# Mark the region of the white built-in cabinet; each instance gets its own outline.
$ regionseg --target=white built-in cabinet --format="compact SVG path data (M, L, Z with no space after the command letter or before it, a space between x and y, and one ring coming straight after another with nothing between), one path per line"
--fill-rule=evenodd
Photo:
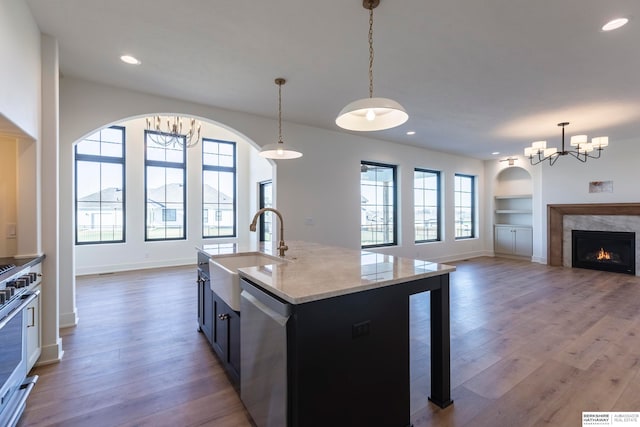
M527 257L531 258L533 254L533 231L532 227L533 209L533 203L532 196L533 188L531 175L526 169L515 166L502 169L496 177L494 192L494 254L501 256Z
M495 196L494 201L495 205L494 240L494 253L504 255L528 257L532 256L532 196L528 193L523 195L509 195Z
M531 227L510 226L502 225L495 225L495 231L494 252L497 254L521 256L532 256L532 231Z

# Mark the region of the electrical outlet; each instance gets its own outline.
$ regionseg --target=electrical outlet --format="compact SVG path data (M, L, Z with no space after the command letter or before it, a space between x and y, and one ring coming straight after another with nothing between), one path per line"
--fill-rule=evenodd
M14 223L9 223L7 224L6 225L6 238L9 239L15 239L17 236L17 231L16 224Z
M354 339L369 335L370 333L370 321L368 320L366 321L360 322L352 325L352 338Z

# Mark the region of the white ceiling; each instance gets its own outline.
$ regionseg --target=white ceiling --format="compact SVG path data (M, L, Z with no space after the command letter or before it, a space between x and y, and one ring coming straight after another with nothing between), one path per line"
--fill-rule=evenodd
M383 0L374 13L374 96L393 98L404 106L411 117L406 124L391 130L366 134L376 138L488 159L495 150L504 156L519 153L534 140L548 139L551 146L560 144L559 122L570 121L567 134L609 135L611 144L640 135L640 0ZM277 87L273 81L277 76L288 79L283 89L283 120L336 130L335 116L347 102L368 96L368 12L359 0L215 0L27 0L42 32L58 38L62 74L165 96L275 118L277 114ZM599 29L607 20L620 16L630 17L630 24L617 31L605 33ZM134 67L120 63L119 56L126 53L140 58L142 65ZM415 136L406 136L406 130L416 130Z

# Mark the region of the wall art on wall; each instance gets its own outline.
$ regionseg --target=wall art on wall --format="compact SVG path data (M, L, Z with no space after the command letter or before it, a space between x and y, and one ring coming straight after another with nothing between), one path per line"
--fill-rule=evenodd
M612 193L613 191L613 181L593 181L589 182L589 193Z

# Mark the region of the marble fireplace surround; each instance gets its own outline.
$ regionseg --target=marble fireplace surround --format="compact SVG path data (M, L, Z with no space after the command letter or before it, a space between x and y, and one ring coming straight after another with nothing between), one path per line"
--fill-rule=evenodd
M609 204L559 204L547 205L547 217L548 221L547 234L547 240L548 244L547 253L547 261L549 265L556 266L562 266L564 255L567 251L570 255L570 248L564 248L565 235L564 224L564 216L602 216L602 223L611 223L611 218L605 218L608 216L623 216L638 217L638 223L640 223L640 203L613 203ZM640 266L636 260L637 267L637 271L640 271ZM579 218L573 218L577 223L581 222ZM634 217L632 222L637 222ZM620 231L629 231L625 229Z

